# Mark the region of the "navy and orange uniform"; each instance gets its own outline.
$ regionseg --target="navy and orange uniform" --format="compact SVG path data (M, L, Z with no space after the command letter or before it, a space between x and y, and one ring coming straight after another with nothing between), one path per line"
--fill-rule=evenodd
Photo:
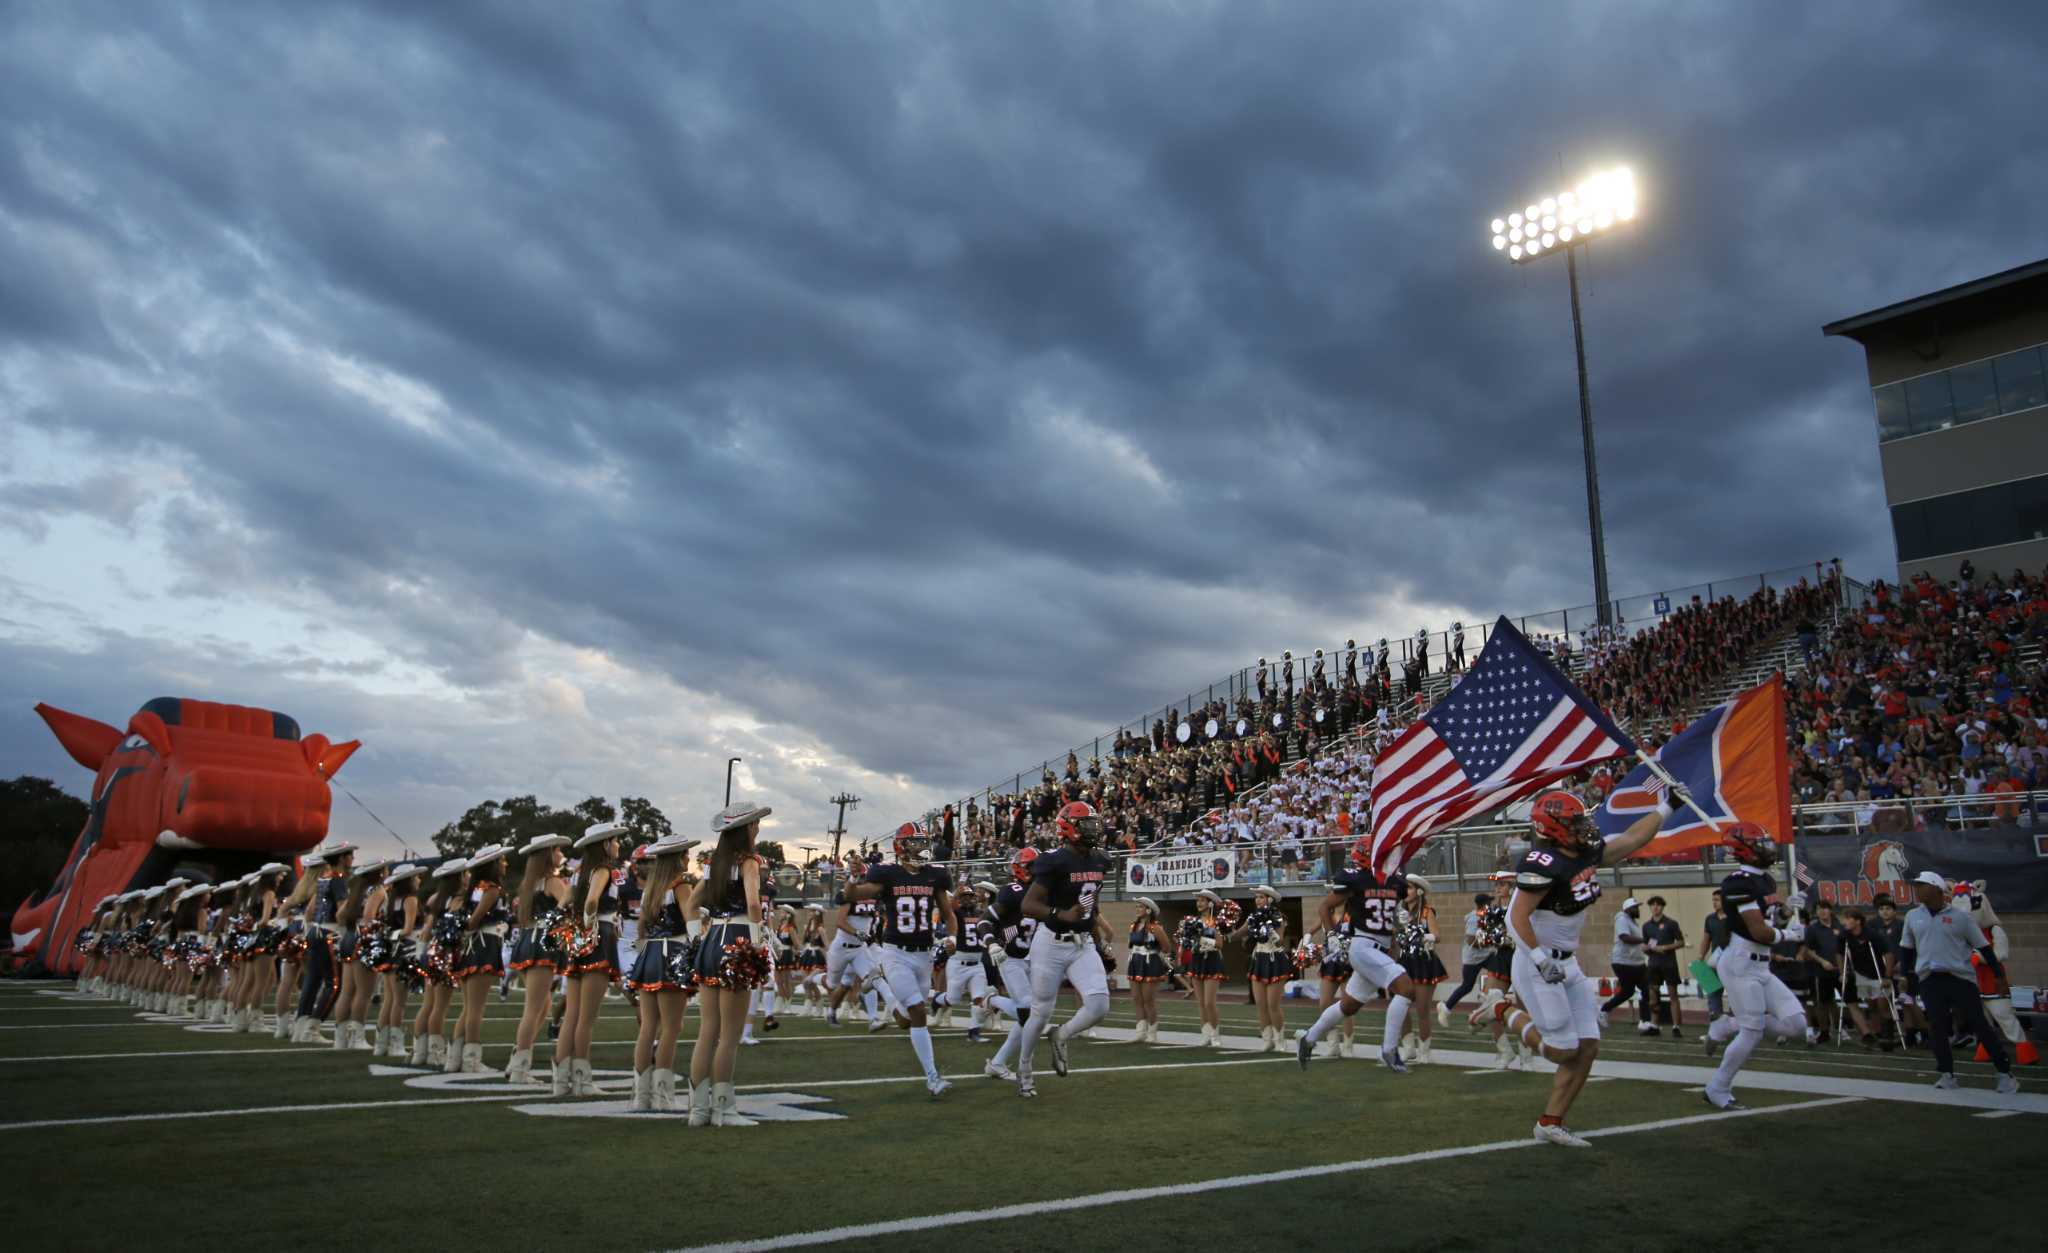
M987 942L985 930L982 926L983 912L978 903L963 903L956 906L956 919L958 926L957 952L978 961L982 959Z
M714 886L710 896L711 920L697 946L694 967L696 982L701 986L734 990L749 990L760 985L766 979L754 977L752 970L727 972L726 948L741 942L753 943L750 931L744 875L760 873L761 861L756 855L735 859L724 884Z
M1199 980L1222 981L1225 977L1221 945L1223 934L1220 924L1213 915L1205 916L1197 913L1183 923L1184 943L1189 952L1188 972L1191 977Z
M1354 939L1365 939L1386 952L1393 949L1402 904L1407 894L1407 880L1399 870L1383 878L1370 868L1349 866L1332 879L1332 891L1344 896L1343 917Z
M512 947L510 968L516 971L539 968L558 974L566 963L557 934L545 921L560 909L557 899L543 886L536 888L529 905L531 922L520 928Z
M1413 981L1419 984L1436 984L1447 978L1447 970L1435 950L1434 942L1430 938L1435 929L1435 907L1425 905L1420 915L1412 915L1409 922L1398 935L1399 959L1403 967Z
M594 912L597 940L595 948L583 955L568 954L565 973L575 977L603 973L612 981L617 981L621 973L618 957L619 932L621 905L616 876L606 870L607 878Z
M939 897L952 891L951 875L943 868L929 864L909 866L896 863L885 863L871 867L863 881L880 886L884 890L877 900L881 922L881 939L887 944L910 951L930 950L935 940L940 918Z
M1512 963L1515 947L1509 928L1506 906L1496 903L1490 903L1481 909L1475 937L1479 946L1488 952L1482 967L1485 972L1505 981L1512 979Z
M668 899L656 910L643 910L639 923L638 946L634 966L625 982L634 991L646 993L670 991L689 992L693 985L688 959L688 945L683 916L673 899Z
M1515 875L1516 890L1541 894L1530 923L1539 945L1561 958L1576 953L1586 912L1602 893L1597 873L1605 854L1605 837L1595 837L1589 847L1534 846L1523 857Z
M823 929L814 919L807 924L797 956L797 968L804 973L824 971L827 965Z
M1246 932L1253 944L1250 978L1257 983L1279 983L1291 980L1295 973L1294 956L1285 943L1285 917L1278 908L1268 905L1253 909L1244 923Z
M1056 936L1092 934L1099 907L1099 896L1109 878L1110 862L1103 853L1065 846L1040 855L1031 862L1032 883L1045 885L1047 901L1052 914L1045 922L1046 929ZM1057 916L1062 912L1079 906L1080 916L1076 922L1064 922Z
M1127 976L1132 982L1150 983L1163 981L1168 973L1154 923L1135 923L1129 934Z
M1759 952L1766 950L1749 939L1749 930L1740 915L1745 907L1758 909L1763 920L1768 923L1772 910L1779 902L1776 881L1767 871L1745 867L1726 877L1720 886L1721 897L1720 914L1726 924L1728 934Z
M395 974L407 973L412 969L415 945L411 937L405 933L405 902L412 898L390 893L381 914L384 939L379 945L371 967L380 973Z
M504 973L503 937L512 915L501 890L468 936L451 972L457 980L465 980L473 976L486 974L496 976ZM454 907L466 923L481 902L487 887L480 885L467 893Z

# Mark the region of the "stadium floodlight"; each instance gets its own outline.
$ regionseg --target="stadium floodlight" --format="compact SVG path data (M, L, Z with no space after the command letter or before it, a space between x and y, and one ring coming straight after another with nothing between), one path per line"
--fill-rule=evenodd
M1591 173L1573 187L1542 195L1519 210L1491 220L1488 232L1492 250L1505 253L1511 264L1525 264L1563 251L1566 259L1578 371L1581 426L1598 622L1607 627L1613 624L1608 581L1576 262L1578 250L1622 224L1633 222L1638 214L1638 191L1632 171L1624 165Z

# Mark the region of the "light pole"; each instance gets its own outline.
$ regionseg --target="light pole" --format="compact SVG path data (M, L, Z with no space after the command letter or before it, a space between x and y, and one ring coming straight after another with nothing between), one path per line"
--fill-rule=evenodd
M725 782L725 804L730 807L732 784L733 767L743 759L736 756L728 759Z
M1518 266L1561 251L1566 255L1577 367L1581 429L1598 620L1603 627L1612 625L1612 606L1609 589L1576 262L1576 252L1596 236L1606 234L1619 225L1633 221L1637 211L1636 187L1631 172L1624 166L1592 174L1573 189L1546 196L1490 223L1491 246Z

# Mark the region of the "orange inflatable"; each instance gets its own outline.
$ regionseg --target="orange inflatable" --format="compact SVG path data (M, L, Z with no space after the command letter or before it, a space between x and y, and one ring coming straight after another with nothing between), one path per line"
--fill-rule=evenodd
M73 939L102 897L164 881L175 873L220 882L275 858L289 860L317 845L327 833L331 796L328 781L359 746L359 740L334 745L321 735L301 737L297 723L285 714L249 707L166 697L148 701L122 729L41 703L35 708L76 762L94 772L90 814L63 868L49 890L17 909L11 924L16 961L56 973L75 973L81 961Z

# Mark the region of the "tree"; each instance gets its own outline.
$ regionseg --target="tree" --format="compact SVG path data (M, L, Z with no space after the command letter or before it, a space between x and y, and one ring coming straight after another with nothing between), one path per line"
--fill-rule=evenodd
M772 865L784 864L788 861L780 842L774 841L756 841L756 852L767 864Z
M611 808L600 798L588 798L574 810L564 811L543 804L534 795L522 795L500 801L488 800L470 808L456 822L444 825L432 838L437 849L445 856L471 856L487 844L498 843L514 849L543 834L560 834L576 838L595 820L584 817L582 810L593 803L604 812Z
M617 810L601 796L590 796L575 805L572 811L581 822L583 829L599 823L614 822L617 818Z
M624 822L634 833L639 842L650 842L674 834L672 824L661 810L644 797L625 796L621 798L620 807Z
M0 847L6 851L0 858L0 900L10 912L20 902L48 889L60 872L89 815L89 805L57 787L51 780L33 776L23 776L0 782Z

